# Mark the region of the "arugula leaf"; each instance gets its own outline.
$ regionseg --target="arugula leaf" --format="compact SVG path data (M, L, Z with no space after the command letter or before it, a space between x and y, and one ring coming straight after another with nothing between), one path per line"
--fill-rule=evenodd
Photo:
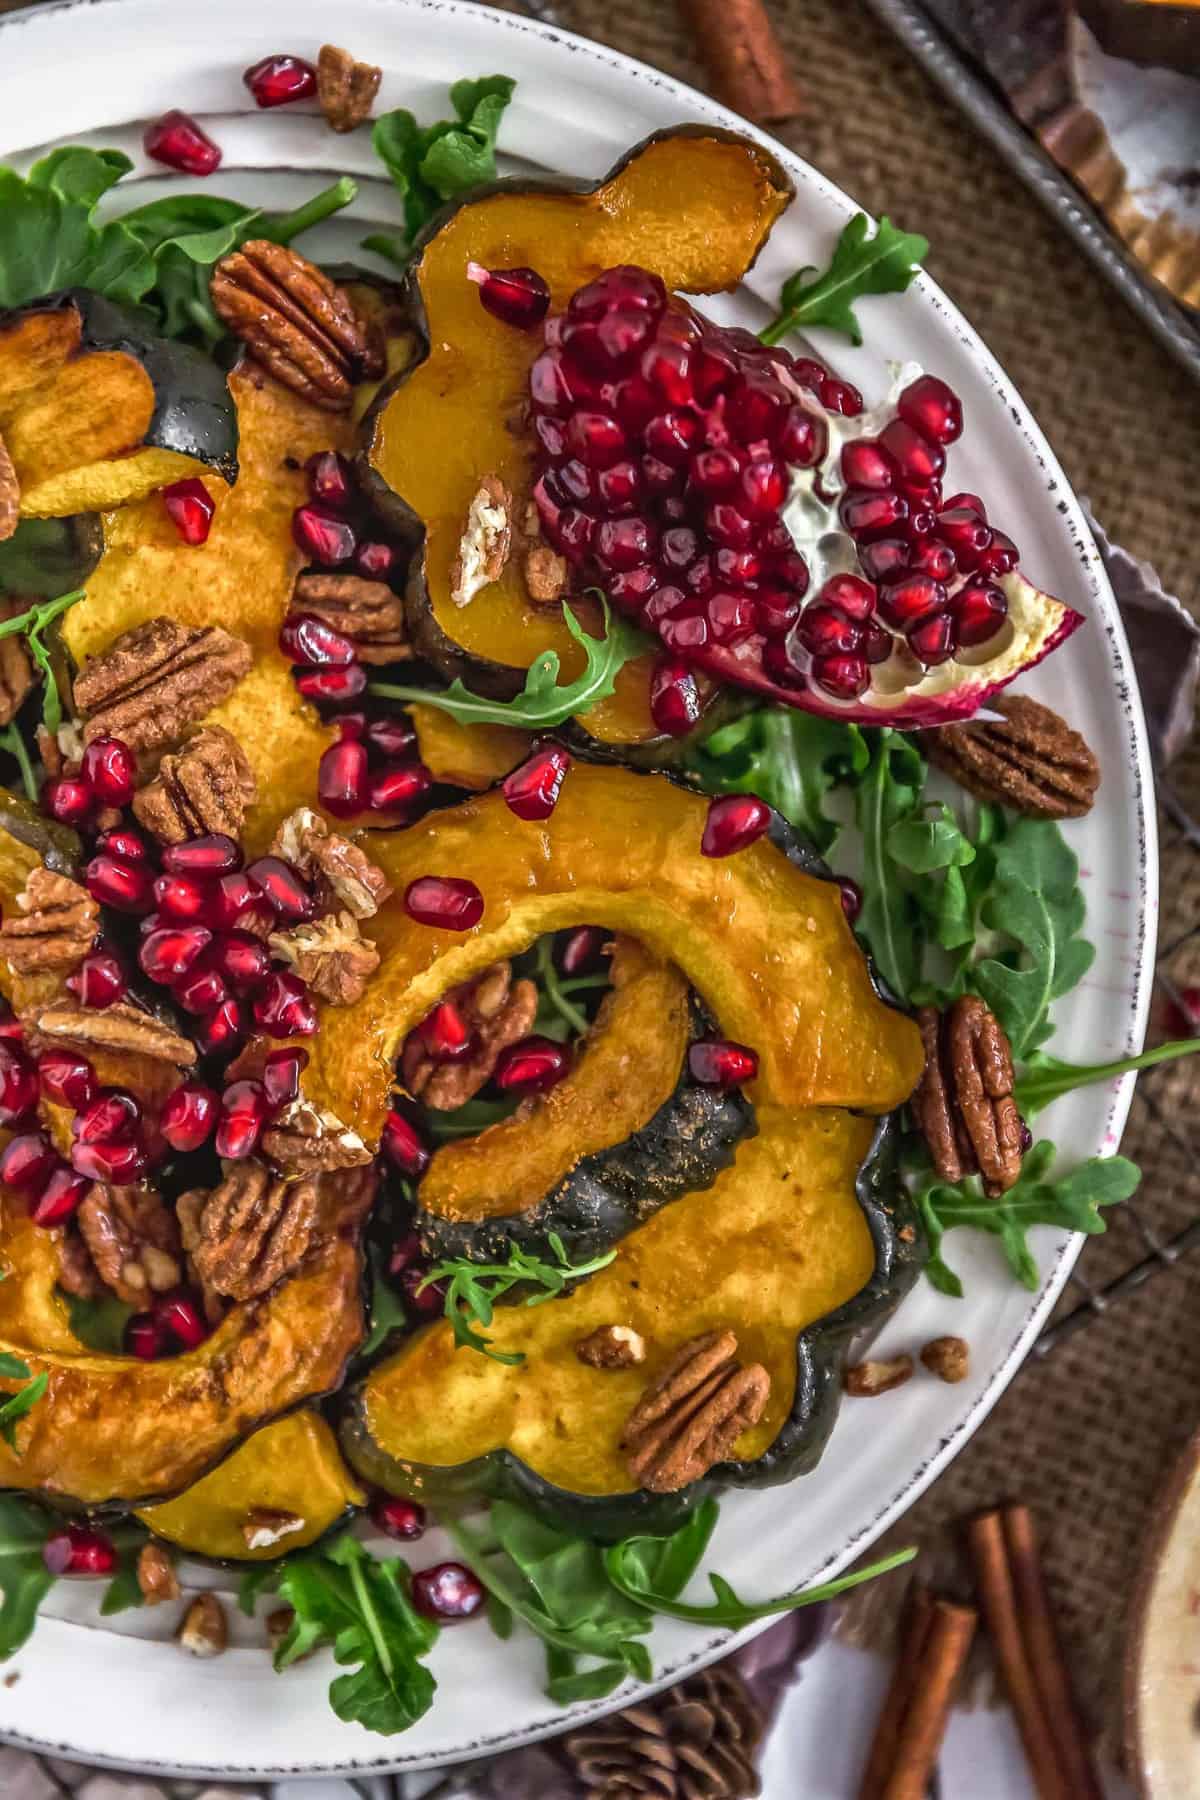
M237 1597L239 1609L249 1617L253 1617L258 1599L264 1594L276 1592L288 1557L247 1565L238 1582Z
M470 1348L506 1365L515 1366L525 1361L524 1352L502 1353L491 1348L491 1340L473 1330L473 1325L490 1326L494 1316L494 1303L518 1285L533 1284L538 1290L519 1302L526 1307L538 1305L561 1294L568 1281L580 1279L607 1266L617 1257L614 1249L577 1266L570 1263L561 1236L550 1231L547 1241L557 1261L553 1264L521 1250L515 1243L510 1245L507 1264L479 1264L466 1259L448 1259L433 1266L420 1285L418 1294L437 1282L447 1281L444 1311L453 1328L456 1348Z
M925 237L900 231L884 215L872 236L868 216L858 213L843 229L827 269L820 273L805 267L790 277L781 290L779 315L759 334L763 342L771 346L790 333L818 325L844 333L857 346L864 338L853 308L864 296L906 291L930 247Z
M621 1542L621 1568L626 1579L642 1590L673 1600L682 1592L699 1567L719 1518L719 1506L715 1499L706 1498L675 1533L667 1537L638 1535Z
M602 600L605 631L601 638L594 638L583 629L570 606L563 606L563 618L573 636L586 652L586 668L574 681L558 685L560 661L557 651L547 650L535 659L528 670L522 693L509 702L494 701L470 692L459 679L443 690L371 682L367 691L376 696L436 707L463 723L508 725L531 730L555 726L612 694L620 668L643 652L647 641L626 620L612 617L606 600Z
M1027 1232L1032 1226L1045 1224L1096 1235L1107 1229L1100 1209L1127 1199L1135 1190L1141 1177L1137 1166L1123 1157L1092 1158L1061 1178L1051 1179L1050 1171L1056 1152L1053 1143L1041 1141L1027 1154L1018 1182L999 1198L985 1197L977 1177L953 1185L929 1178L914 1194L928 1234L930 1254L925 1271L936 1289L954 1297L963 1297L961 1280L940 1255L944 1232L965 1225L996 1235L1013 1275L1026 1287L1036 1292L1039 1280L1037 1265L1027 1243Z
M0 167L0 308L16 307L61 288L83 285L127 305L139 303L154 281L154 260L120 219L98 226L92 217L98 199L133 166L121 153L67 146L36 164L25 180L10 168Z
M149 1532L136 1521L127 1519L111 1536L118 1553L118 1563L116 1572L107 1586L100 1605L101 1616L109 1617L124 1611L142 1607L146 1602L138 1577L138 1558L143 1545L149 1540Z
M11 1449L17 1452L16 1429L18 1422L27 1415L44 1395L48 1386L49 1375L46 1370L30 1380L31 1370L23 1360L3 1352L0 1356L0 1378L23 1380L27 1384L5 1399L0 1406L0 1436Z
M14 720L0 732L0 749L4 749L16 759L27 799L36 806L39 799L39 786L29 751L17 722Z
M42 1511L30 1503L12 1496L0 1496L0 1622L0 1661L10 1658L28 1639L33 1629L41 1601L54 1583L55 1578L46 1567L42 1552L48 1528Z
M908 885L900 877L888 847L898 826L920 821L927 766L912 741L887 727L880 731L871 749L870 763L856 791L856 819L864 845L863 904L854 929L867 940L881 977L901 999L907 999L920 977L924 936L919 907Z
M708 793L752 792L769 804L807 837L819 852L828 853L841 827L824 812L824 799L838 783L855 783L867 770L870 756L867 741L859 727L785 707L758 708L710 733L691 753L687 763Z
M125 1328L136 1309L110 1293L101 1298L93 1300L71 1295L66 1296L71 1332L88 1348L106 1354L123 1354Z
M429 1137L435 1144L463 1137L472 1137L511 1116L521 1102L510 1095L502 1099L488 1100L476 1097L456 1108L443 1111L431 1109L425 1124ZM535 1029L541 1031L543 1027L535 1022Z
M370 1318L368 1334L356 1354L357 1361L371 1356L382 1346L392 1331L407 1326L408 1317L401 1294L392 1286L388 1278L388 1256L382 1245L373 1240L368 1243L367 1250L371 1276L371 1295Z
M404 238L395 240L378 233L363 241L365 247L402 264L414 238L445 201L496 176L495 145L501 119L516 86L513 79L497 75L454 83L449 94L456 117L422 128L409 110L400 108L378 117L372 131L372 147L383 162L403 203Z
M1157 1065L1200 1052L1200 1037L1166 1042L1136 1055L1102 1064L1090 1065L1073 1065L1055 1058L1044 1052L1035 1052L1022 1069L1015 1086L1017 1102L1023 1116L1028 1119L1063 1095L1077 1088Z
M771 1601L752 1603L741 1600L727 1580L713 1572L708 1577L717 1599L709 1606L682 1602L673 1593L657 1590L645 1580L645 1557L639 1547L645 1541L634 1537L604 1551L605 1568L610 1581L619 1592L660 1614L698 1624L739 1629L754 1621L828 1600L910 1562L918 1555L915 1546L890 1554L867 1567L806 1590L793 1592Z
M66 610L85 598L85 590L79 589L49 601L35 603L21 613L0 623L0 638L21 633L32 660L44 677L43 722L49 732L54 733L62 723L62 706L50 648L44 643L43 634Z

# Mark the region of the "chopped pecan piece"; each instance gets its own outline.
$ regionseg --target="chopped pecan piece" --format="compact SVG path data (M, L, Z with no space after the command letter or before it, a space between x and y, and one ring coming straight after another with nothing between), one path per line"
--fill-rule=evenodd
M920 1359L924 1367L944 1382L954 1384L966 1379L969 1372L969 1346L965 1340L956 1336L942 1336L927 1343L920 1351Z
M327 43L320 48L317 72L319 105L328 125L336 133L346 133L355 129L368 119L382 79L382 68L357 61L347 50Z
M353 642L358 661L370 665L409 660L414 654L405 629L403 599L384 583L353 575L309 571L297 577L291 601L292 610L314 615Z
M119 736L136 753L156 751L178 742L186 730L226 698L251 669L251 646L219 627L190 628L162 615L122 633L104 652L87 660L74 682L75 705L87 716L83 734L86 744L103 735Z
M234 1301L249 1300L267 1292L279 1279L293 1271L315 1244L319 1235L318 1190L314 1179L290 1180L279 1178L258 1162L230 1164L224 1180L195 1206L195 1191L181 1198L178 1208L184 1247L204 1288Z
M502 1050L531 1031L539 1002L534 982L524 979L513 983L510 963L504 961L491 965L469 986L453 991L452 997L475 1041L475 1048L462 1061L434 1063L425 1052L419 1026L409 1037L402 1060L402 1077L409 1092L434 1110L454 1110L476 1095L490 1079Z
M219 317L277 381L312 404L330 411L347 411L351 407L355 381L384 373L379 345L343 289L295 250L263 240L251 240L217 264L210 282L211 301Z
M700 1477L728 1455L738 1437L761 1418L770 1392L770 1374L759 1364L744 1366L737 1361L737 1338L731 1330L707 1332L684 1345L650 1384L624 1427L621 1444L629 1452L627 1463L634 1480L651 1492L675 1492Z
M257 781L238 740L222 726L207 726L199 730L176 752L163 755L157 777L134 795L133 810L140 823L164 844L175 844L210 832L239 839L247 810L257 796Z
M164 1293L179 1285L182 1278L179 1231L174 1216L158 1192L148 1186L116 1187L96 1182L84 1198L77 1211L79 1229L101 1281L123 1302L143 1308L154 1293Z
M292 967L297 975L317 994L333 1005L351 1005L361 998L366 989L368 979L379 966L380 958L374 944L362 937L357 921L351 913L343 911L295 926L285 932L273 932L267 942L273 953Z
M181 1590L171 1554L162 1543L153 1540L144 1544L139 1552L136 1568L138 1585L144 1601L148 1606L179 1599Z
M321 1110L301 1096L283 1108L265 1132L262 1141L263 1153L273 1166L290 1175L310 1175L371 1164L372 1153L360 1136L329 1111Z
M91 948L98 930L99 910L97 903L75 882L42 866L31 871L21 892L17 896L17 904L24 916L8 916L0 926L0 949L13 973L28 974L47 970L66 971L77 967Z
M305 1520L291 1511L254 1506L243 1523L242 1531L248 1549L252 1551L272 1547L287 1537L304 1529Z
M645 1359L646 1350L644 1338L630 1326L610 1324L598 1328L575 1344L575 1352L578 1359L587 1365L600 1369L617 1369L640 1365Z
M919 1007L916 1015L926 1052L925 1072L909 1103L916 1123L926 1141L936 1170L942 1179L952 1183L977 1170L981 1174L985 1193L994 1198L1011 1188L1019 1177L1026 1131L1013 1094L1014 1076L1010 1044L999 1022L981 999L967 994L942 1015L933 1007Z
M568 566L566 560L548 545L540 542L524 552L522 566L525 583L531 601L540 605L553 605L561 599L568 585Z
M66 1045L92 1052L109 1052L115 1055L135 1055L170 1064L181 1069L193 1066L197 1059L196 1045L151 1015L124 1001L102 1009L84 1008L73 1003L56 1001L32 1015L28 1022L29 1032L46 1046Z
M1098 760L1084 739L1053 710L1026 696L1005 694L989 699L986 710L1003 715L1000 719L983 718L958 725L941 727L923 735L923 745L931 761L953 777L960 785L983 800L1000 803L1027 816L1055 819L1081 817L1091 809L1101 779Z
M228 1630L224 1608L216 1594L206 1591L196 1596L189 1605L181 1622L177 1635L180 1646L198 1657L210 1657L221 1654L227 1646Z
M20 487L14 464L2 437L0 437L0 542L6 541L13 536L19 523L20 503Z
M914 1363L911 1355L903 1354L888 1360L867 1360L846 1369L843 1379L844 1390L853 1397L874 1397L905 1384L914 1374Z
M374 916L393 891L385 875L355 843L329 830L323 819L309 808L299 808L280 823L269 852L287 861L318 888L318 901L323 910L342 907L360 921Z
M0 638L0 726L8 726L34 685L34 672L27 652L19 634L13 633ZM0 621L7 621L26 611L26 603L17 596L0 596ZM0 497L0 541L3 541L2 502ZM0 495L2 495L2 470L0 470Z
M465 607L482 588L499 579L509 559L512 540L512 497L507 487L494 474L484 475L471 502L451 573L451 598L458 607Z

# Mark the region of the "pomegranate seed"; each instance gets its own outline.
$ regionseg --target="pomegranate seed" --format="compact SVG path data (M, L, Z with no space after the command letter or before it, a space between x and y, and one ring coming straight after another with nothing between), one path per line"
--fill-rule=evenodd
M945 452L939 443L930 441L901 418L891 420L880 434L880 446L891 459L906 487L924 492L937 484L945 468Z
M600 319L615 305L622 305L637 310L644 310L657 319L664 309L667 298L665 285L659 276L635 265L616 265L601 274L576 292L569 304L569 315L582 319Z
M413 1125L400 1113L393 1109L388 1113L381 1139L381 1150L403 1177L418 1180L429 1166L430 1154Z
M856 537L882 536L908 518L909 503L901 496L894 493L871 492L860 489L848 489L839 506L839 518L844 528Z
M688 464L690 455L699 440L702 427L699 416L690 409L673 408L653 417L646 423L642 434L645 446L650 455L672 468L681 469Z
M399 1541L410 1541L420 1538L425 1532L427 1523L425 1508L418 1503L408 1499L381 1495L375 1499L370 1508L370 1517L376 1528L388 1536Z
M60 1162L50 1175L38 1199L31 1205L30 1214L32 1222L42 1228L48 1229L63 1223L73 1215L91 1185L88 1179L76 1173L64 1162Z
M453 1624L471 1618L484 1607L486 1599L485 1589L472 1571L459 1562L447 1561L416 1572L412 1577L412 1597L414 1608L424 1616L441 1624Z
M79 1143L89 1144L123 1141L131 1137L137 1129L141 1115L141 1108L133 1095L125 1090L114 1088L103 1091L76 1114L71 1126L73 1138Z
M153 892L157 910L168 921L188 924L202 922L212 913L213 899L211 887L189 876L168 873L158 877L154 883Z
M0 1044L0 1126L7 1128L17 1127L33 1112L37 1104L39 1084L35 1065L7 1041Z
M126 744L117 738L105 736L95 739L84 751L81 774L98 801L107 806L120 807L127 805L133 796L136 772L136 759Z
M215 503L202 480L193 476L176 482L160 490L164 507L175 527L179 538L186 545L198 547L208 540L215 511Z
M936 535L953 550L960 568L967 573L972 571L980 555L989 548L993 540L992 531L974 511L961 506L948 506L937 514Z
M923 375L903 390L897 403L898 415L910 428L932 443L945 445L956 441L962 433L963 421L961 402L945 382L933 375Z
M534 1034L509 1045L502 1050L495 1066L493 1078L500 1091L530 1094L548 1091L567 1075L571 1066L571 1054L568 1048L545 1037Z
M863 893L858 884L849 877L837 877L843 914L852 926L860 914L863 902Z
M270 971L270 956L267 946L248 931L235 929L219 937L206 955L212 957L212 964L233 991L240 994L249 993L263 981Z
M200 957L184 976L172 985L171 992L177 1004L190 1014L207 1015L229 997L229 989L215 961L214 952L210 950Z
M195 1032L196 1041L203 1055L229 1056L237 1049L245 1037L248 1027L243 1005L239 1000L230 998L198 1022Z
M372 721L366 726L365 739L370 753L391 761L399 761L408 756L416 745L416 734L408 720L402 715L390 715Z
M473 882L460 878L426 876L414 880L406 890L404 898L405 909L411 918L425 925L448 930L463 931L471 929L479 922L484 910L484 896Z
M863 409L863 396L853 385L826 374L821 382L818 391L818 396L826 410L837 415L852 417L861 413Z
M869 669L865 659L858 655L835 654L815 658L812 667L812 679L826 692L836 698L849 700L858 698L867 691L870 684Z
M949 546L926 536L911 546L908 567L911 573L925 575L938 582L945 583L951 579L957 568L955 555Z
M841 472L848 487L882 491L891 489L896 485L896 464L878 442L868 439L850 440L843 446L840 459Z
M712 641L722 645L731 645L745 641L755 631L756 611L754 603L748 594L717 592L705 603L705 612Z
M765 834L770 827L772 815L770 807L755 796L747 794L731 794L713 799L710 803L701 840L701 852L705 857L720 858L741 851Z
M303 59L289 54L277 54L264 57L244 71L242 79L260 108L273 108L313 96L317 91L317 74L313 66Z
M967 490L950 496L945 501L945 509L951 511L961 510L972 513L982 522L987 523L987 514L985 504L980 496Z
M825 459L828 449L828 430L823 420L799 403L788 408L776 440L779 453L789 465L805 469L814 468Z
M874 665L887 661L894 651L895 643L891 633L877 625L869 628L863 647L868 663Z
M649 706L652 719L657 729L672 737L685 737L699 721L702 713L701 699L694 675L686 663L676 658L663 657L656 662L650 684Z
M758 457L743 467L739 483L740 503L752 520L765 520L777 513L787 497L788 481L784 465L774 457Z
M998 576L1008 573L1018 565L1019 553L1016 544L1003 531L993 529L991 544L978 554L976 561L976 572L991 576Z
M604 950L609 934L600 928L586 926L577 928L570 933L558 957L559 964L564 974L572 976L584 973L598 966L602 959Z
M113 1143L74 1143L71 1152L71 1164L76 1173L90 1181L123 1186L134 1184L145 1175L148 1163L144 1148L133 1140Z
M878 597L878 612L887 624L905 631L945 607L947 600L946 589L939 583L926 576L913 575L883 589Z
M975 579L965 584L954 597L950 609L957 641L964 646L972 647L987 642L1002 626L1007 616L1008 606L1003 590L991 583Z
M551 295L547 283L535 270L523 267L490 271L476 262L469 261L466 268L467 278L478 285L480 301L485 310L504 323L518 329L529 330L541 323L549 308Z
M594 551L597 559L604 568L615 571L628 570L653 558L658 549L658 536L656 528L645 518L635 516L602 521L596 532Z
M364 744L350 739L343 739L323 752L318 765L317 792L321 805L338 818L347 818L362 810L364 806L369 755Z
M195 1080L184 1082L169 1094L163 1104L158 1123L162 1135L173 1149L179 1152L191 1152L200 1148L211 1137L221 1106L220 1096L210 1087Z
M173 874L213 878L241 869L242 853L236 842L229 836L219 833L208 833L181 843L165 846L161 854L164 870Z
M0 1183L16 1192L29 1193L40 1192L61 1160L43 1132L22 1133L11 1138L0 1155Z
M295 509L292 519L292 536L299 549L314 562L326 567L337 567L349 560L356 548L357 540L352 525L318 503L311 502Z
M246 873L252 885L268 902L277 915L290 923L298 923L311 918L314 908L311 892L293 868L281 859L273 856L263 856L248 866Z
M187 972L212 939L212 932L202 925L176 926L151 929L139 945L138 960L143 972L153 981L161 985L170 986Z
M564 446L570 459L577 461L588 469L603 470L620 460L627 448L628 440L625 431L617 420L606 413L584 409L573 413L568 421L564 435Z
M770 584L759 589L755 597L755 610L758 627L767 636L773 638L783 637L795 624L800 615L800 603L793 590Z
M354 570L366 579L387 582L396 570L398 554L393 546L379 541L369 540L360 544L354 556Z
M300 1047L288 1047L270 1052L265 1059L261 1080L267 1100L272 1108L277 1110L298 1098L300 1090L300 1077L309 1060L307 1051Z
M423 1051L435 1062L450 1062L458 1060L470 1053L473 1046L471 1029L455 1004L449 1000L443 1000L436 1005L417 1029Z
M163 1354L165 1349L164 1335L152 1314L147 1312L134 1315L127 1322L124 1334L124 1346L126 1353L147 1361L155 1360Z
M147 913L153 905L153 873L144 863L123 863L112 856L101 854L92 858L85 869L85 884L91 897L101 904L121 913L135 915Z
M315 1033L317 1026L317 1015L304 983L295 975L278 971L271 974L252 998L253 1017L258 1027L272 1037L306 1036Z
M76 973L67 978L66 985L83 1007L100 1011L122 1000L127 992L127 981L122 963L114 953L98 950L87 954Z
M355 661L355 647L351 640L314 615L302 613L289 614L280 630L278 642L280 650L292 663L308 667L347 666Z
M529 822L539 822L549 818L558 802L563 782L569 769L571 760L567 752L558 746L548 745L538 749L503 781L502 792L506 805L519 819Z
M813 655L850 655L860 650L863 639L863 627L833 607L817 604L809 607L802 613L796 629L796 634L801 644Z
M174 1337L184 1351L195 1349L208 1338L211 1332L195 1301L187 1293L176 1292L155 1298L153 1318L161 1333Z
M42 1554L46 1569L56 1577L97 1578L112 1574L116 1566L117 1556L112 1540L103 1532L92 1526L72 1521L63 1527L52 1532L43 1545Z
M732 1040L710 1039L698 1041L691 1046L688 1053L689 1071L693 1080L701 1085L727 1089L755 1079L758 1071L758 1057L755 1051Z
M83 826L91 814L95 802L91 786L81 777L60 776L46 780L41 791L41 805L43 811L57 822L73 829Z
M216 883L212 898L212 915L214 924L219 928L232 929L248 915L258 916L260 908L264 914L269 914L269 910L244 871L239 869L221 877Z
M94 1096L96 1089L95 1075L90 1063L78 1053L66 1049L56 1048L43 1051L37 1062L37 1074L42 1095L51 1103L77 1110L87 1105Z
M221 1115L216 1127L215 1146L218 1155L223 1159L240 1160L250 1156L257 1147L270 1116L270 1110L263 1088L259 1082L244 1080L234 1083L226 1089L221 1102Z
M668 650L681 654L702 650L708 645L710 632L704 605L697 601L675 605L667 615L657 620L659 633Z
M755 443L763 439L773 443L781 433L793 403L793 394L767 370L752 368L734 383L727 396L726 419L737 440L743 444Z
M389 1273L395 1276L411 1266L420 1265L424 1270L428 1265L424 1258L420 1241L416 1233L410 1231L394 1241L389 1254Z
M405 1268L400 1277L400 1287L408 1312L417 1319L439 1316L443 1315L446 1289L444 1284L440 1282L425 1285L427 1272L423 1265Z
M126 826L122 826L99 835L96 842L97 850L124 862L142 862L147 860L150 853L145 839L138 831Z
M193 176L202 177L212 174L221 163L222 151L189 115L177 109L172 109L146 127L143 136L144 151L152 159Z
M835 608L849 618L859 622L865 622L874 614L877 598L876 589L872 584L852 574L838 574L829 578L820 589L820 600L827 606Z
M861 545L859 549L859 561L865 575L874 583L882 585L899 579L909 571L913 547L903 539L884 539Z
M427 793L432 786L432 777L423 764L418 763L383 769L369 775L366 787L366 806L370 812L382 814L403 814Z
M950 659L956 646L953 621L946 614L936 614L926 619L909 631L907 637L909 646L925 667L940 665Z
M699 492L710 498L718 498L731 492L740 478L742 466L740 458L728 448L711 448L698 451L692 459L690 467L690 482Z
M302 697L316 704L336 707L350 704L364 692L367 684L367 675L362 665L355 663L347 666L334 666L297 672L294 677L296 686Z

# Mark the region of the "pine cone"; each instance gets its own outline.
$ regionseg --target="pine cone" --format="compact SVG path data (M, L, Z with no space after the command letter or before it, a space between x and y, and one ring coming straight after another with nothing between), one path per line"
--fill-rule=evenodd
M658 1697L567 1737L564 1744L584 1793L605 1800L633 1800L640 1795L658 1800L751 1800L761 1792L754 1759L763 1731L763 1719L742 1678L728 1664L702 1671Z

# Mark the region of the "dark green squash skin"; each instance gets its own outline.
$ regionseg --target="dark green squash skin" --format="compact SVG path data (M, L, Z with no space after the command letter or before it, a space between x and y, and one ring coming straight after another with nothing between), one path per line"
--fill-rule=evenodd
M81 319L81 353L111 351L126 353L143 366L154 390L155 407L141 445L178 453L204 464L231 484L238 478L238 428L236 410L223 372L210 357L187 345L157 336L131 311L86 288L71 288L0 313L0 331L31 313L74 309Z
M98 514L88 513L65 517L22 519L13 535L0 546L0 594L21 598L25 603L56 598L83 586L100 560L104 548L102 520Z
M753 1107L739 1090L723 1091L700 1086L690 1075L686 1053L674 1091L642 1128L621 1142L584 1157L539 1203L525 1212L476 1221L448 1220L421 1207L419 1186L414 1224L425 1253L434 1259L463 1258L479 1262L505 1261L512 1243L524 1251L545 1253L549 1232L558 1233L572 1262L581 1263L601 1254L673 1199L711 1187L720 1172L732 1164L738 1143L756 1130ZM689 1044L714 1032L712 1018L693 995L690 1004Z

